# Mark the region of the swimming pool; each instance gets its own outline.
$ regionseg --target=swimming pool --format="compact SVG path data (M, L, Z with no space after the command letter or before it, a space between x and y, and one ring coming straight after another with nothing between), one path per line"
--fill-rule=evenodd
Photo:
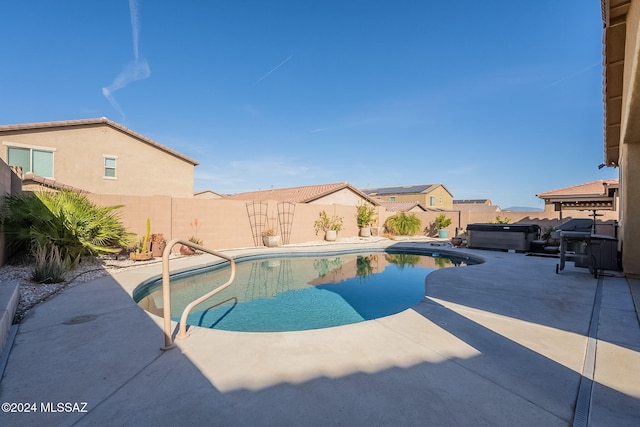
M283 255L276 257L246 257L237 260L236 277L232 285L195 307L187 319L189 325L232 331L259 332L277 332L326 328L369 320L398 313L417 304L424 295L424 280L429 273L438 268L456 267L479 263L470 258L432 253L370 251L359 252ZM187 304L225 282L229 276L227 265L198 269L172 276L171 285L171 318L177 321ZM134 292L134 300L147 311L162 316L162 282L158 279L139 286Z

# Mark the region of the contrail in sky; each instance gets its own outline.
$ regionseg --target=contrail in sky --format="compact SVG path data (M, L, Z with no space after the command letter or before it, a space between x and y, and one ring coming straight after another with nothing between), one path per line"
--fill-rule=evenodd
M279 64L264 75L254 83L254 85L257 84L263 80L275 71L282 66L291 59L294 55L292 54Z
M576 72L556 80L553 82L545 86L544 88L548 88L574 77L596 66L601 64L600 62L596 62Z
M124 118L125 116L124 112L117 102L113 94L116 91L127 86L131 82L148 78L151 73L149 65L145 59L140 59L138 47L139 41L139 21L138 6L136 0L129 0L129 6L131 18L133 51L134 55L134 61L126 65L123 71L120 72L109 86L102 88L102 92L105 97L111 104Z

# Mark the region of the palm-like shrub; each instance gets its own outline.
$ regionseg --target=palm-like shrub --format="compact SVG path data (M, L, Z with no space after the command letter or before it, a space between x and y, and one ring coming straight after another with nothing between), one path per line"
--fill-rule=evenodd
M391 233L397 235L416 235L421 229L421 220L413 214L408 214L401 212L391 216L385 221L385 228Z
M127 232L116 212L121 206L100 207L95 205L83 195L69 191L55 192L27 193L5 197L0 216L10 252L17 254L32 254L39 248L46 248L47 254L52 246L57 247L62 261L74 263L82 256L106 253L117 253L131 241L132 234Z

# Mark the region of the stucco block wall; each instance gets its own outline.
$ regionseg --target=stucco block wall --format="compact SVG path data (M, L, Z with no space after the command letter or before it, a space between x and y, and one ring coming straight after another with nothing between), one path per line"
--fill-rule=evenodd
M53 177L48 177L60 182L92 193L147 196L168 195L175 197L192 197L194 188L194 165L180 158L108 125L100 124L41 130L23 130L3 133L0 137L2 144L0 151L3 160L7 162L8 144L19 144L33 148L54 149ZM104 178L104 156L116 157L116 178Z
M215 249L225 249L255 246L254 238L246 202L237 200L185 198L88 195L91 200L100 205L123 205L120 214L125 225L138 236L144 235L147 217L151 222L151 233L162 233L167 240L174 238L187 239L197 233L197 237L203 240L205 246ZM316 235L313 225L323 210L330 216L343 216L343 229L338 233L338 237L358 237L359 231L357 226L355 206L334 204L295 204L289 243L303 243L324 239L322 233ZM471 211L449 211L443 213L453 220L448 228L451 237L457 228L464 230L471 223L485 223L495 221L496 213ZM549 217L543 212L501 212L500 217L509 217L512 223L538 224L541 228L560 225L560 221L556 215ZM443 212L425 211L414 213L422 222L422 230L419 234L435 235L435 218ZM266 212L270 227L275 229L277 234L283 235L278 218L278 201L266 201ZM614 235L613 221L606 216L599 217L600 224L599 233ZM378 221L377 226L382 227L386 219L396 213L387 211L382 207L376 207ZM565 211L564 222L574 217L589 218L588 212L574 211L570 217ZM259 246L262 237L258 236Z

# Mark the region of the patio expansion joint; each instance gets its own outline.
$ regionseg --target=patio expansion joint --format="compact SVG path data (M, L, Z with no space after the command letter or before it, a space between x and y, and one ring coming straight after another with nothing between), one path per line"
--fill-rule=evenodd
M596 360L598 327L602 300L603 286L604 279L600 277L597 283L589 329L583 369L577 395L574 414L573 427L586 427L589 423L589 418L592 396Z

